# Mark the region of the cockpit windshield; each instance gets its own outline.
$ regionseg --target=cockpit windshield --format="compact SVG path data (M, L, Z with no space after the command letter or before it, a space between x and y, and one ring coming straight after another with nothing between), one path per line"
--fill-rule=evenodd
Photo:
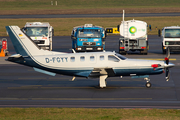
M115 55L122 60L128 59L127 58L117 53Z
M47 37L48 35L48 27L29 27L25 28L25 33L30 37L42 37L40 36L44 37Z
M78 32L78 37L81 38L89 38L87 37L94 38L100 38L101 37L100 30L98 29L80 29Z

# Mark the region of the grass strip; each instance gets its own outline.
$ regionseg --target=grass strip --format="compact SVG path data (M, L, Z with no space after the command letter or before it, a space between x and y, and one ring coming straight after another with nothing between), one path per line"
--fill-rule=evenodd
M122 19L123 18L115 17L113 18L51 18L33 19L35 18L27 19L0 19L0 36L7 36L5 26L16 25L20 27L21 29L25 24L27 22L48 22L54 27L55 35L56 36L70 36L72 31L73 27L83 25L87 23L90 23L95 25L105 27L103 28L112 27L117 27L117 25L121 23ZM173 17L133 17L135 18L129 17L125 17L125 20L130 20L134 19L137 20L141 20L147 22L147 24L152 26L152 31L149 31L149 28L148 31L148 35L157 35L158 33L158 29L161 29L166 26L173 26L180 25L180 16L177 16ZM157 26L157 30L156 28Z
M31 119L42 120L70 120L102 120L100 119L107 120L121 120L119 119L126 120L137 120L141 119L146 120L176 120L180 119L180 110L166 109L114 109L105 109L99 108L95 109L87 108L0 108L0 119L3 120L12 120L10 119L17 120Z
M11 10L9 9L18 10L34 10L32 9L41 10L64 9L83 9L106 8L122 8L120 7L128 8L153 7L179 7L180 5L180 1L178 0L165 0L161 1L155 0L148 1L148 0L145 1L141 0L135 0L137 1L131 0L91 0L70 0L66 1L68 0L32 0L0 0L1 4L0 5L0 10ZM56 1L57 1L57 5L56 6Z
M126 13L159 13L180 12L180 1L178 0L149 0L144 0L146 1L140 0L135 0L137 1L131 0L68 0L17 0L0 0L0 15L4 15L29 14L99 14L122 13L122 10L125 9ZM56 6L56 1L57 1L57 5Z
M49 14L111 14L115 13L118 14L122 14L122 13L124 9L126 13L175 13L180 12L180 7L175 7L177 6L171 7L163 7L145 6L138 6L134 7L128 6L123 7L125 6L121 7L116 7L110 8L112 7L104 8L99 8L101 7L93 8L80 8L82 7L77 8L65 9L67 8L61 9L39 9L41 8L27 9L21 10L17 9L13 8L15 9L5 10L6 9L0 10L0 15L28 15L37 14L35 15L42 14L46 15ZM48 6L45 8L49 8Z

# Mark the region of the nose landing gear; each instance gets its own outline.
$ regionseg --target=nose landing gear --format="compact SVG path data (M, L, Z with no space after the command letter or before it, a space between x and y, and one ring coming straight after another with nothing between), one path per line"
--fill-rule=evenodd
M147 88L150 88L152 86L150 82L150 79L148 78L144 78L144 81L145 79L147 83L145 84Z

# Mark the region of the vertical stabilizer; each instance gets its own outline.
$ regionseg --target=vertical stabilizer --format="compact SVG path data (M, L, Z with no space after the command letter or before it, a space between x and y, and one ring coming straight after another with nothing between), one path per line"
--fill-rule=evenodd
M18 55L19 54L23 56L29 56L42 55L42 50L40 50L38 46L24 33L21 30L18 26L6 26L6 29L9 35L15 49Z

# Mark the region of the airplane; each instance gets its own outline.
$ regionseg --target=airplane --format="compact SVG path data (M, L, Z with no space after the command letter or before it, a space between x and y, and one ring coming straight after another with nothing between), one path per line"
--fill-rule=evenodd
M123 76L130 76L133 78L144 78L146 81L146 87L150 89L151 85L149 75L162 74L160 73L166 72L166 80L169 81L169 69L175 65L169 62L169 58L170 54L168 54L164 61L147 60L137 59L129 59L115 52L105 52L107 51L99 52L94 52L76 53L75 51L71 53L49 51L41 49L17 26L6 26L7 33L9 35L14 47L17 54L12 55L6 60L13 62L21 64L27 66L33 67L35 71L54 76L57 74L61 74L71 76L73 76L72 81L77 77L95 78L99 78L99 88L106 88L106 78L110 77Z

